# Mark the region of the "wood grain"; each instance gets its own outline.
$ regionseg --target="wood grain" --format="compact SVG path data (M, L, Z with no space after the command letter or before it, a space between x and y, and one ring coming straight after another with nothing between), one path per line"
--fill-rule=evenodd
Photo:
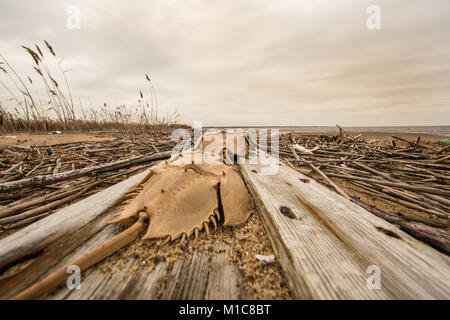
M100 192L78 202L26 227L6 238L0 240L0 270L16 262L36 254L57 240L74 232L86 225L115 204L132 188L138 184L148 174L149 170L145 171Z
M159 263L151 270L144 268L136 268L137 258L128 257L123 268L106 273L97 265L82 273L82 288L78 290L69 290L64 283L43 299L88 299L100 300L109 299L210 299L239 299L247 295L243 292L242 277L237 265L228 263L229 245L217 242L218 253L211 255L198 252L181 257L170 270L164 262ZM4 252L3 257L7 257L13 248L18 248L13 261L39 251L44 250L33 262L12 276L3 279L0 283L0 298L8 298L85 254L121 232L120 225L106 225L117 210L113 205L148 174L148 170L106 190L70 206L28 227L30 233L23 231L18 232L23 238L13 235L1 241L6 246L1 247L0 252ZM37 248L33 247L39 239L42 243ZM52 242L46 237L50 234ZM59 230L55 230L58 225Z
M450 293L449 258L436 250L413 238L396 227L370 213L357 205L298 172L282 164L275 175L263 175L264 167L260 165L242 164L243 175L253 195L272 243L295 297L301 299L448 299ZM365 272L370 265L377 265L381 271L381 290L369 290L366 284L370 274Z
M170 270L165 262L159 262L152 270L139 266L137 258L128 257L125 264L119 271L105 272L95 267L87 272L85 278L82 277L81 290L69 290L64 284L45 298L51 300L131 300L149 300L158 299L169 300L178 299L195 300L201 299L214 300L232 300L245 298L246 294L242 287L242 278L237 265L228 263L228 254L229 246L219 242L216 246L224 251L211 256L207 254L196 252L182 257L174 263ZM112 229L108 226L84 245L76 252L65 259L59 265L75 258L117 234L117 230ZM56 265L52 270L60 267Z

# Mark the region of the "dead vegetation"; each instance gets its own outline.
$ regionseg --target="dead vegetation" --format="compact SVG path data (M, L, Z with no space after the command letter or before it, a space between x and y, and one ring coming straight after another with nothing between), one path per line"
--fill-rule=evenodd
M49 42L45 41L43 47L37 44L33 47L22 46L26 53L31 57L33 74L24 77L19 74L4 56L0 54L0 85L9 98L0 103L0 133L24 132L33 133L91 132L111 138L106 141L95 141L31 144L26 146L28 139L17 139L17 143L0 146L0 231L8 233L43 218L62 207L96 192L148 167L159 157L152 156L171 150L175 143L169 140L173 130L188 126L178 125L179 115L177 111L164 114L158 111L157 97L150 77L145 73L146 90L138 89L137 105L132 107L123 105L113 107L105 103L99 108L92 105L86 110L80 99L76 99L72 92L67 75L69 71L63 64L63 60L57 56L55 50Z
M43 218L63 207L117 183L136 173L143 171L158 160L169 157L170 152L177 142L171 141L171 129L153 131L138 137L131 134L118 134L115 139L95 142L76 142L53 145L36 145L27 147L18 145L0 146L0 187L1 191L0 202L0 232L8 234L14 231Z
M437 143L421 142L420 136L415 142L395 136L388 140L380 141L365 139L362 134L354 136L339 128L340 132L336 135L307 136L303 134L289 133L282 135L280 146L280 156L292 167L297 169L303 173L319 180L378 216L401 227L405 231L448 254L450 250L449 221L450 203L448 199L450 192L449 182L450 148Z
M70 71L63 66L63 60L57 56L55 50L50 43L44 40L44 46L35 45L34 48L22 46L25 51L32 59L33 63L32 67L33 73L25 77L19 74L4 56L0 53L0 86L8 97L5 101L0 101L0 132L25 131L45 132L58 130L67 131L114 130L132 132L141 132L155 126L165 126L177 123L180 119L180 113L176 110L164 113L160 112L156 92L149 76L145 73L146 89L138 89L137 105L133 106L120 105L112 106L105 102L102 106L94 106L89 98L89 107L84 106L81 100L76 98L73 94L66 74Z
M234 166L228 166L222 163L220 157L208 157L215 162L208 161L199 165L184 161L184 157L192 158L194 153L181 153L176 161L172 159L164 164L151 170L143 180L140 185L128 192L130 198L110 223L115 224L125 224L134 223L131 227L104 243L22 292L13 299L35 299L55 288L67 278L66 271L70 265L77 265L83 271L91 267L113 253L137 239L140 233L147 231L141 240L164 239L168 242L181 238L181 244L194 233L196 238L204 230L209 237L211 227L217 228L217 223L223 221L224 226L235 226L243 224L247 221L251 211L250 196L242 180Z
M273 255L268 239L263 229L258 216L254 214L249 219L248 223L234 228L230 228L217 223L218 230L209 233L207 223L203 227L207 231L194 238L182 243L162 244L156 240L134 243L101 262L98 266L99 270L103 270L127 261L127 256L132 255L131 261L137 256L140 262L138 265L141 269L145 267L146 272L150 272L149 268L162 260L168 263L168 272L172 272L174 261L189 261L191 254L210 256L214 255L211 248L216 248L217 243L222 243L230 249L219 253L229 257L222 260L229 264L237 265L244 281L238 289L244 297L254 299L286 299L291 297L282 274L279 264L275 261L267 262L258 261L257 255ZM121 137L115 140L90 142L82 144L70 143L54 146L41 146L21 147L17 149L22 150L26 149L43 151L51 150L53 158L73 159L77 154L80 161L84 160L86 165L83 169L96 174L104 174L105 181L115 177L116 183L127 176L143 170L149 165L137 166L129 160L162 155L169 142L169 134L140 137ZM15 212L10 217L17 219L25 217L21 213L28 208L43 210L41 198L33 198L32 194L40 190L37 186L27 185L30 196L26 202L17 201L3 207L6 211ZM29 176L42 177L46 172L47 182L61 174L73 172L72 166L64 161L53 161L47 168L39 167ZM72 186L77 187L79 183L88 183L95 184L100 178L83 180L80 178L73 179L69 188L67 180L62 184L52 183L45 183L41 187L54 187L74 192ZM36 263L32 263L31 268L22 270L6 281L10 284L25 275L32 273L30 270L38 267L40 259ZM113 153L117 150L126 154L127 159L121 160ZM115 170L117 162L129 165L127 169L123 168L119 172ZM60 193L49 195L50 190L43 196L51 202ZM24 163L20 159L13 160L21 164L11 171L16 173ZM5 225L6 232L12 232L17 225ZM149 155L140 155L126 153L137 150ZM100 166L95 163L90 163L89 159L98 162L103 170L93 169ZM104 160L101 155L111 160L106 164L101 164ZM14 181L38 181L22 179L18 176ZM163 291L155 298L164 299ZM28 173L34 169L31 165L26 167ZM24 188L15 188L6 192L22 190ZM171 281L167 279L163 281L163 286ZM225 204L224 210L228 209L226 201L220 201ZM73 199L67 198L65 202L69 204ZM15 146L7 146L16 152ZM43 159L35 159L34 165ZM145 161L151 166L154 161ZM36 220L43 218L36 215ZM216 224L213 218L210 223ZM103 173L106 165L108 170ZM108 274L111 270L102 272ZM207 258L211 261L216 258ZM226 188L221 191L226 193ZM38 272L43 272L41 267ZM0 184L0 188L6 184ZM120 177L115 176L120 173ZM81 197L76 196L77 200Z

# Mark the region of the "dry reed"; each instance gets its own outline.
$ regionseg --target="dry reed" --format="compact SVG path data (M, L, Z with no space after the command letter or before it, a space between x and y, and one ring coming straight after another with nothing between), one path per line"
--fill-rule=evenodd
M114 107L110 106L105 103L99 108L90 103L89 109L85 110L80 98L78 102L78 112L76 112L75 100L70 87L66 73L70 70L63 70L62 59L58 59L54 49L49 42L44 40L46 51L36 44L34 49L22 45L26 53L33 59L33 69L40 80L40 87L38 88L30 75L25 78L21 77L3 55L0 54L0 86L9 95L8 107L0 101L0 132L29 131L72 131L76 130L85 131L97 130L140 131L152 128L172 126L177 124L180 118L180 113L176 111L169 112L163 115L158 115L158 104L155 90L149 76L145 73L145 78L148 83L149 99L146 98L143 90L139 90L138 106L132 106L121 105ZM49 59L53 59L57 66L57 71L51 70ZM57 81L62 78L63 86ZM45 95L45 100L41 95L43 91Z

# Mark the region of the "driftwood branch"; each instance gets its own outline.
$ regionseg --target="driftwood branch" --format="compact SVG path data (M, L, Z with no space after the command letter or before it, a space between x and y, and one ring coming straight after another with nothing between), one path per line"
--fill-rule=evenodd
M356 198L352 198L353 201L365 209L379 217L389 222L399 226L403 230L413 236L431 245L448 254L450 254L450 237L448 233L444 230L436 229L418 222L406 221L402 216L393 213L389 213L369 205L360 200Z
M373 183L383 185L394 187L398 187L402 188L406 190L417 191L437 195L450 196L450 191L424 186L416 186L410 185L403 183L397 183L380 180L358 177L354 176L337 174L329 173L328 176L333 177L344 179L362 181L370 182Z
M330 179L319 169L312 164L303 159L304 158L299 157L292 145L291 147L292 153L294 154L295 158L299 161L301 161L309 166L309 167L322 176L322 178L326 180L340 195L348 199L349 199L349 196Z
M404 137L393 136L385 140L370 137L354 136L338 126L339 132L334 135L308 135L292 132L283 134L280 143L280 154L288 164L320 169L323 174L335 181L348 181L342 189L346 192L351 190L352 196L357 195L369 196L372 201L388 201L396 212L391 215L377 213L398 225L401 220L401 228L415 237L433 245L438 248L448 253L449 242L448 235L450 224L449 216L450 208L450 179L449 170L450 160L449 147L440 147L436 139L408 139ZM292 144L297 144L305 147L307 151L296 150L301 157L293 156ZM304 173L309 176L313 171L318 172L314 170Z

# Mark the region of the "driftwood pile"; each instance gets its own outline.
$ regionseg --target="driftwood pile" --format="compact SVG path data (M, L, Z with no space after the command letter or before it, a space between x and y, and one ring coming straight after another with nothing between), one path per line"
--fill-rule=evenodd
M339 128L340 132L336 135L307 136L303 134L291 133L283 134L280 143L280 157L292 167L308 169L300 169L305 175L321 177L321 180L343 196L348 198L380 217L399 226L412 235L434 246L443 252L450 253L449 219L450 213L450 148L430 143L421 143L420 138L413 141L394 136L386 141L365 140L362 135L354 136ZM361 201L357 194L367 196L374 199L395 203L397 208L409 208L400 212L384 211ZM344 181L354 186L353 190L358 190L356 195L351 196L339 186Z
M122 137L110 140L91 142L77 142L54 145L28 146L15 145L11 146L0 146L0 237L2 232L19 229L43 218L69 204L73 203L144 170L159 160L169 158L171 151L175 144L170 138L170 131L146 135Z

